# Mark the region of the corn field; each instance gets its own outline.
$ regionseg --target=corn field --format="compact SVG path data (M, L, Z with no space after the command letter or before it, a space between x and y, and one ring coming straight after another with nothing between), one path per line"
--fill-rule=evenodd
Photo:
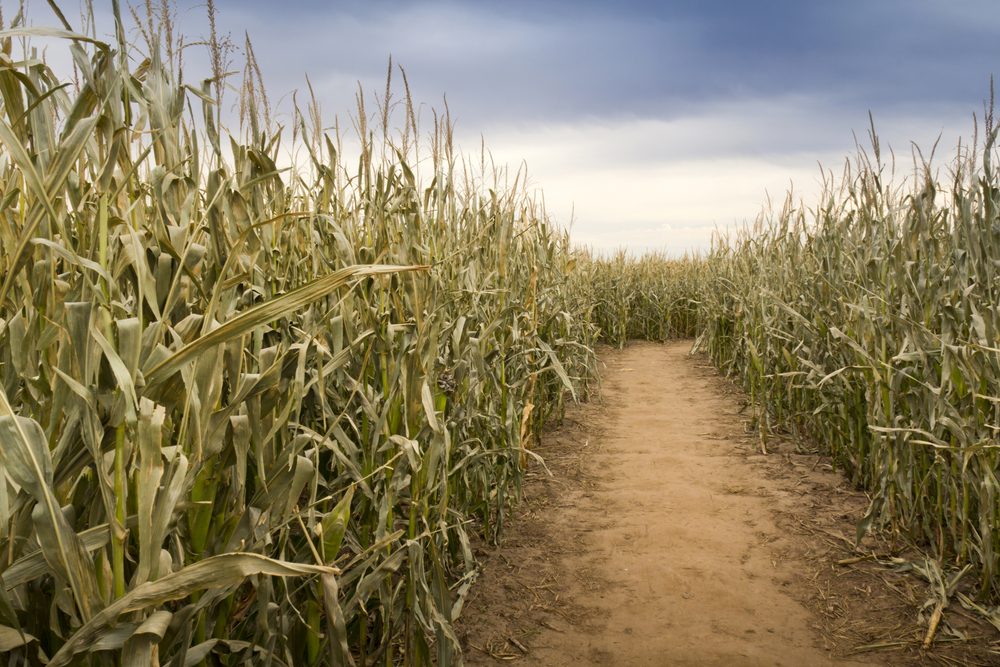
M559 417L565 401L588 392L594 379L593 328L566 234L554 228L514 174L456 156L447 114L424 134L407 95L393 105L391 77L381 104L371 112L358 94L358 162L344 163L338 136L323 133L315 104L295 113L289 133L271 121L250 44L241 101L242 139L221 128L219 79L194 86L181 82L178 50L160 33L146 30L148 53L136 59L116 5L117 45L65 29L38 31L15 26L2 34L0 69L0 478L0 647L10 664L237 665L452 664L462 657L452 626L475 575L472 540L497 535L543 423ZM72 55L78 82L64 82L32 52L14 53L21 39L39 34L60 39ZM278 167L289 134L305 164Z
M212 32L213 77L196 85L184 82L180 45L165 14L136 20L143 43L131 42L116 2L114 44L71 29L28 29L15 20L0 36L0 646L10 665L450 665L463 661L453 626L477 574L474 544L498 537L544 425L560 419L567 401L586 399L598 384L595 344L694 336L722 370L740 378L760 412L760 429L788 428L819 443L873 502L858 531L881 530L924 548L942 569L974 579L982 605L1000 601L1000 212L993 118L943 175L918 156L912 177L898 180L874 139L812 209L791 200L748 230L718 239L707 257L600 255L575 248L516 173L458 153L447 111L425 127L417 120L405 75L390 66L385 90L374 105L359 91L349 159L339 130L327 131L315 100L295 109L286 127L274 121L249 40L239 97L239 131L223 128L227 52ZM74 59L74 79L61 78L29 46L32 37L56 38Z
M941 570L948 570L953 584L966 575L983 600L997 601L1000 594L1000 346L1000 183L995 168L997 131L989 113L983 149L974 137L942 175L917 153L909 179L896 178L872 128L872 149L848 163L839 186L830 185L819 204L810 210L789 200L779 213L762 217L755 228L718 241L702 269L701 306L703 344L719 367L740 377L753 400L764 408L761 427L779 423L820 443L858 486L869 491L874 500L858 528L858 539L875 527L922 547L932 556L942 592Z
M837 180L830 176L820 201L812 208L789 197L779 212L765 211L752 226L716 238L708 256L680 259L651 255L632 259L623 253L586 263L594 318L604 340L618 346L633 338L660 340L673 336L693 336L721 370L741 380L756 411L754 421L764 442L772 429L786 429L819 445L859 488L867 490L873 501L858 525L858 541L874 529L899 544L918 545L929 558L920 568L940 588L943 604L961 582L978 593L978 601L958 592L963 605L998 622L1000 613L988 606L1000 600L1000 238L1000 179L996 171L998 131L988 110L984 132L959 150L946 170L937 169L916 150L912 172L902 178L892 161L885 161L873 127L871 151L860 151Z
M672 259L663 254L650 253L637 257L628 256L623 250L608 256L595 256L589 253L585 254L580 269L590 290L591 316L604 342L619 347L634 339L657 341L695 336L699 317L698 301L700 273L703 262L694 257Z
M988 109L982 138L977 131L945 170L937 169L916 150L912 172L902 177L891 160L884 160L875 129L871 130L872 150L859 152L837 180L830 176L820 201L811 208L788 197L780 211L763 213L752 226L716 238L708 256L680 260L653 255L632 259L624 254L595 259L589 269L594 319L604 340L618 346L633 338L660 340L673 336L693 336L721 370L741 380L756 411L754 420L763 441L772 429L786 429L819 445L873 502L858 524L858 541L874 529L900 544L918 545L929 558L920 568L949 597L961 581L978 594L978 601L957 593L964 606L998 621L1000 614L987 606L1000 600L1000 239L1000 178L996 172L998 130Z

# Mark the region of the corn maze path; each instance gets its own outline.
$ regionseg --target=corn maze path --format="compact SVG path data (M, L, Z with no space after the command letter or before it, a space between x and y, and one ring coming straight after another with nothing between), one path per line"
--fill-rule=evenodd
M702 358L689 356L690 340L666 344L635 343L621 351L605 351L602 399L569 412L567 424L552 434L541 449L556 474L528 480L525 514L513 520L509 534L472 592L461 627L468 664L579 665L779 665L798 666L878 664L838 659L823 648L814 617L789 591L803 581L801 564L788 555L788 538L776 524L774 510L801 503L788 480L771 478L753 466L740 403Z

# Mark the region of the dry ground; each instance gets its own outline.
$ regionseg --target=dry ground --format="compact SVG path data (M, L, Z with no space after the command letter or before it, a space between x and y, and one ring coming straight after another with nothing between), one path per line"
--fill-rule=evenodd
M515 661L525 665L1000 665L1000 634L954 605L949 607L931 650L920 649L928 624L920 609L927 597L927 582L883 565L894 552L888 545L869 540L857 551L850 536L868 501L802 443L771 438L763 455L758 436L748 433L745 400L732 384L720 378L704 357L689 355L690 341L662 345L638 342L621 351L603 349L601 357L606 366L602 399L573 409L562 426L547 435L540 450L552 475L537 466L529 472L525 496L499 547L479 546L484 569L468 600L459 627L468 665L489 665Z

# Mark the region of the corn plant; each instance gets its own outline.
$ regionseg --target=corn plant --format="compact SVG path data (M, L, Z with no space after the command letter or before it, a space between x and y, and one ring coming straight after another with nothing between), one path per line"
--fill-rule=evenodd
M475 536L496 537L543 423L558 418L568 397L586 394L593 378L592 327L567 238L526 193L519 175L456 155L447 114L424 135L407 94L394 106L391 77L380 107L370 112L359 93L356 160L344 160L339 136L324 133L316 104L294 112L290 129L274 125L248 41L239 132L226 131L220 111L227 67L213 28L213 78L198 85L182 83L180 49L164 20L142 23L146 51L129 40L116 2L116 44L71 29L28 30L18 20L0 36L0 649L12 664L236 665L451 664L462 660L452 626L476 572L471 543ZM32 33L61 38L72 55L77 81L64 82L29 48L14 52ZM297 156L289 170L278 167L289 151Z
M1000 226L995 142L997 134L989 113L982 152L962 146L945 177L917 152L911 179L894 178L893 164L886 164L873 128L873 149L848 163L839 185L830 184L818 206L809 210L789 199L780 213L763 215L756 227L717 241L704 267L700 299L705 345L720 367L741 377L753 399L766 409L762 419L791 427L822 444L857 485L872 492L873 503L858 528L858 538L876 526L924 547L946 568L974 567L981 598L996 601L1000 595L1000 491L997 481L1000 417Z
M608 256L602 256L587 252L583 253L579 270L585 275L586 289L590 290L592 307L591 316L605 342L620 347L632 339L663 341L673 338L694 336L697 331L699 270L702 265L697 257L689 256L680 259L670 258L661 253L650 253L637 257L630 256L623 250Z

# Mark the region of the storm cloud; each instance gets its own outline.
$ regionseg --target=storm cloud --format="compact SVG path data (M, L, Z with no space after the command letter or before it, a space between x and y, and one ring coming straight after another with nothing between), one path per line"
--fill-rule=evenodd
M476 151L483 137L496 159L516 165L526 161L535 186L544 189L552 217L572 228L577 241L599 248L665 249L674 252L706 248L712 231L755 217L767 193L780 197L793 181L803 197L816 196L822 164L834 171L866 134L870 110L884 141L906 154L912 141L927 148L939 137L946 150L972 131L972 113L980 112L1000 56L1000 26L992 1L901 0L824 2L687 0L670 2L510 1L504 2L303 1L269 2L219 0L220 29L238 42L249 32L273 100L305 87L307 73L329 120L351 114L358 83L368 92L382 89L388 58L405 67L414 96L425 113L447 96L462 147ZM203 7L180 1L179 21L184 32L196 38L207 31ZM45 3L33 2L33 23L45 23Z

